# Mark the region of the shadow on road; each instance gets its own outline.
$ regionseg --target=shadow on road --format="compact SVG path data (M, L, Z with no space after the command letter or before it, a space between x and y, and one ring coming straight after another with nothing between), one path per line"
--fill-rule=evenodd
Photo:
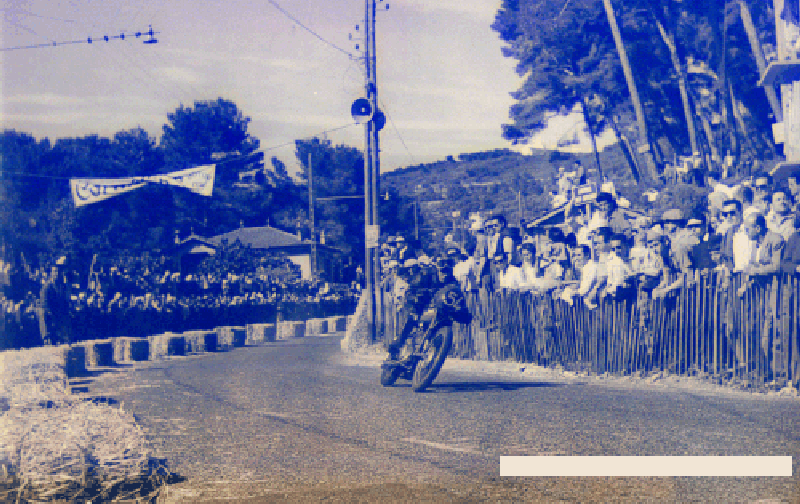
M472 392L495 391L512 391L525 388L554 387L560 387L564 384L545 382L519 381L471 381L469 382L447 383L434 383L425 390L424 393L449 393Z

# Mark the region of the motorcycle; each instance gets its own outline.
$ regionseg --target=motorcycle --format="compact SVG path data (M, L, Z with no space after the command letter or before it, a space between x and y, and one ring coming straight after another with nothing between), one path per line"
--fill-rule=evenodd
M393 360L389 357L382 363L381 384L386 387L391 386L399 379L411 380L412 391L421 392L430 386L440 371L452 345L453 338L451 328L453 321L468 325L472 318L466 305L466 300L458 285L451 282L436 291L429 304L418 319L397 359Z

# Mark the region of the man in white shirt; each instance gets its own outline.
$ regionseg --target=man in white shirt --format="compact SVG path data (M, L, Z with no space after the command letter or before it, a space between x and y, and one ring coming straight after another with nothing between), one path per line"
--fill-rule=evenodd
M628 279L632 273L631 269L627 262L627 248L625 236L620 234L612 236L609 247L609 252L606 264L608 274L606 287L604 293L612 296L616 296L622 293L622 289L628 286Z
M776 190L772 193L771 200L772 204L769 212L766 216L766 223L769 230L782 236L785 241L796 231L795 215L792 212L793 202L790 190L781 188Z
M509 264L508 254L499 251L492 259L493 265L495 269L495 286L500 289L519 290L524 284L521 271L518 267Z

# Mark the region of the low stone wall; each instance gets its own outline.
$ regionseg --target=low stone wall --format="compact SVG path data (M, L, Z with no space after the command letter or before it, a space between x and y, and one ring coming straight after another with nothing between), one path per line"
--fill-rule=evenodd
M84 342L74 347L81 347L85 348L85 367L106 367L115 365L115 350L113 340L99 340L97 341Z

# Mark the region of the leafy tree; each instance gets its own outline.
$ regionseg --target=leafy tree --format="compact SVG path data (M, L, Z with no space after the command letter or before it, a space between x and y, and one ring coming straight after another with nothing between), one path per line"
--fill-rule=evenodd
M364 160L362 152L355 148L343 145L333 146L330 141L314 138L295 141L296 155L302 169L298 175L301 180L308 181L309 165L310 160L314 178L313 182L315 197L358 196L364 194ZM363 198L350 198L331 201L318 202L315 212L316 228L325 231L326 243L339 247L349 254L359 257L364 248L364 205ZM303 227L310 230L310 223L306 212ZM304 201L308 201L308 193L306 188Z
M680 0L613 0L614 18L610 18L611 2L599 0L505 0L498 11L493 28L507 45L503 53L518 60L518 73L526 78L519 90L511 94L518 100L511 108L512 124L503 125L505 138L522 143L545 125L548 114L571 109L576 102L582 106L590 134L594 134L609 125L619 137L624 133L617 116L629 115L631 109L644 110L644 126L650 138L640 139L651 143L658 161L671 160L675 154L705 153L718 160L729 153L738 158L768 158L776 153L768 134L771 110L775 110L774 90L758 88L759 65L775 36L770 2L711 0L705 3ZM633 64L626 86L618 77L622 47ZM610 23L618 20L623 46L614 45L604 23ZM641 96L643 107L628 103L633 87Z
M596 1L578 1L565 4L545 0L522 2L518 0L504 0L492 27L508 45L503 50L504 55L518 60L517 73L525 78L520 88L511 94L517 102L511 106L510 116L514 123L503 125L503 136L515 143L524 143L533 135L546 127L548 119L555 113L569 113L577 104L582 113L593 143L597 164L600 169L595 138L605 127L608 117L625 98L625 84L621 69L617 63L613 38L602 14L602 6Z
M160 146L163 150L167 168L173 170L214 163L219 163L218 177L222 180L231 181L236 180L239 171L263 167L263 157L252 159L247 158L259 148L259 140L248 133L249 117L244 116L233 102L219 98L216 100L195 102L194 107L180 107L174 112L167 115L168 123L164 125ZM237 158L244 161L224 163L231 158Z

